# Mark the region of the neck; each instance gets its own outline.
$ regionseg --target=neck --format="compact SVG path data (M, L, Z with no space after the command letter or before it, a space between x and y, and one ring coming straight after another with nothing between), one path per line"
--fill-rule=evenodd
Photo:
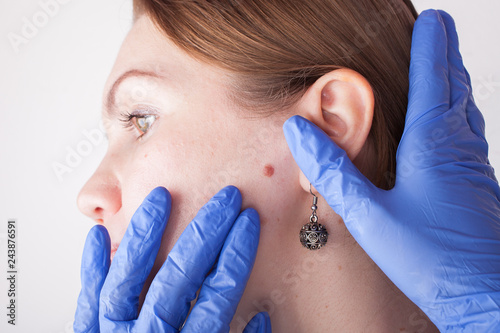
M316 264L311 257L304 260L302 265L297 269L289 273L290 288L286 288L283 299L290 300L277 306L271 317L274 332L415 332L437 332L436 328L418 308L397 289L364 252L357 244L349 253L338 253L334 258L318 257ZM345 242L355 242L350 236L346 236ZM340 252L340 248L335 251Z
M429 321L423 312L400 292L358 245L346 229L340 217L328 218L327 228L330 234L327 245L319 250L311 251L301 247L296 234L293 235L297 245L285 250L277 246L274 253L274 261L268 258L261 260L270 263L265 267L257 267L253 269L262 269L268 272L268 278L256 284L258 288L245 291L246 306L240 306L233 322L231 332L241 332L242 324L258 312L267 311L271 318L273 333L288 332L411 332L438 332L434 325Z

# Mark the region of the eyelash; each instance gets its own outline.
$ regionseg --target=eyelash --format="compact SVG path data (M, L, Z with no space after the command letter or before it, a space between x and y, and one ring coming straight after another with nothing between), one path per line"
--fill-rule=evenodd
M134 127L137 128L132 120L132 119L137 118L142 118L148 116L154 116L156 121L157 117L156 115L148 114L135 114L127 112L121 112L120 115L119 121L123 123L122 124L123 128L130 130L133 130ZM145 132L138 136L136 140L140 140L144 135L148 133L152 125L151 125L147 132Z

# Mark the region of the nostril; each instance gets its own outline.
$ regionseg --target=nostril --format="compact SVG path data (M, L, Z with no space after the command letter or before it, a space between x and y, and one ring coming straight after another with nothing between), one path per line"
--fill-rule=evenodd
M104 217L103 216L103 212L104 212L103 208L99 207L96 207L94 210L94 216ZM95 219L98 223L102 223L103 219L101 218L97 219Z

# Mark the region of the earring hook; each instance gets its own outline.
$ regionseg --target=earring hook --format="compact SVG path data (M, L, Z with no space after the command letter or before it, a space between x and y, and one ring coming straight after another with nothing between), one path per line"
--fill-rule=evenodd
M311 184L310 182L310 192L315 198L316 196L313 192L312 194Z

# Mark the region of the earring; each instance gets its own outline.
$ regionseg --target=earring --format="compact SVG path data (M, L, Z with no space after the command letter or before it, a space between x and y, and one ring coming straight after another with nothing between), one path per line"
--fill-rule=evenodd
M317 198L312 192L310 183L310 192L313 196L313 205L311 206L312 212L310 219L309 217L310 222L304 225L300 231L300 240L303 246L310 250L315 250L319 249L327 243L328 237L328 233L326 229L322 224L318 224L318 218L316 213L317 209Z

